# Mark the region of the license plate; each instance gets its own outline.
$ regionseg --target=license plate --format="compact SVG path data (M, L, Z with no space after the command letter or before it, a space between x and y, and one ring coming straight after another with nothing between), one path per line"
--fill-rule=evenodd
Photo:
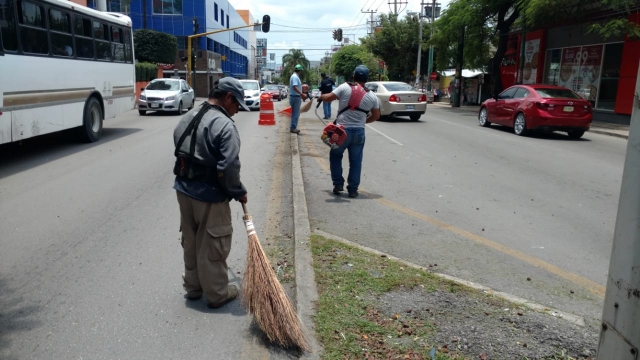
M574 107L572 106L564 106L563 111L566 112L572 112L574 111Z
M158 104L152 104L154 103L150 104L150 107L153 108L159 108L160 105Z
M413 110L415 109L414 105L406 105L405 108L407 110Z

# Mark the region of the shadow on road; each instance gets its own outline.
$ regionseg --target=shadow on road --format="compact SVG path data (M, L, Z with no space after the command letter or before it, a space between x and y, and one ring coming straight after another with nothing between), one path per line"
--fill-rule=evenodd
M565 132L556 132L534 131L530 131L525 137L538 139L545 140L561 141L584 142L590 142L591 140L583 138L577 139L573 139L569 138ZM489 128L508 133L514 136L518 136L513 133L513 129L509 127L500 125L496 125L492 124Z
M37 328L42 325L41 321L37 320L37 314L40 310L40 306L30 305L26 305L24 299L20 297L13 296L15 289L11 289L7 284L6 280L0 278L0 358L4 360L16 360L21 357L16 354L11 354L9 350L11 343L11 339L17 337L20 333L29 331Z
M377 120L378 122L395 123L407 123L420 124L427 123L427 121L421 119L416 121L412 120L407 117L386 116L381 116L381 118Z
M79 143L75 138L73 129L61 132L39 136L25 140L21 142L0 145L0 179L4 178L68 156L97 146L101 146L112 141L135 133L141 131L141 129L131 128L104 128L101 139L97 142L88 144L84 143Z

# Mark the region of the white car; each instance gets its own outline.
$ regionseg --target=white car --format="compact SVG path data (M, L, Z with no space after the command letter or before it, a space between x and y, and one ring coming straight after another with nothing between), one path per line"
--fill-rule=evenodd
M137 102L138 110L140 115L145 115L147 111L172 112L181 115L184 108L190 109L194 108L195 98L194 90L187 84L185 80L177 79L162 78L153 80L144 88Z
M409 116L411 120L416 121L420 119L421 115L426 112L427 104L427 95L415 90L412 86L402 82L382 81L380 82L370 82L365 84L366 87L375 93L379 101L381 116L391 116L395 115L404 116Z
M247 106L251 110L260 110L260 102L261 88L259 82L256 80L239 80L243 87L244 88L245 102Z

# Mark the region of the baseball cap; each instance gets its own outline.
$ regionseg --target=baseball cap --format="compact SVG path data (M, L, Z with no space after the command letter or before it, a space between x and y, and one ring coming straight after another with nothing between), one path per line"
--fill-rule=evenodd
M217 86L220 90L229 92L233 95L240 105L240 107L246 111L250 111L246 104L244 98L244 89L240 81L232 77L224 77L218 81L218 85Z
M299 64L298 63L295 67L296 72L297 71L300 70L300 71L304 70L303 66Z
M362 65L358 65L355 69L353 74L354 80L363 82L368 80L369 74L369 70L366 66Z
M323 72L319 75L321 75L321 77L325 77L327 75Z

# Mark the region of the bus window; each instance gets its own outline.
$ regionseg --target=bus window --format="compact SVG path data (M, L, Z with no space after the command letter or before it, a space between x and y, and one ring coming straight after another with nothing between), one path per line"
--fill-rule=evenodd
M16 24L14 12L14 0L0 0L0 33L4 50L11 51L17 51L18 47Z
M48 41L48 36L45 25L45 20L43 7L27 1L20 1L18 9L19 10L20 32L21 43L22 51L26 53L41 54L49 54Z
M118 27L112 26L112 42L111 47L112 45L113 60L119 62L124 62L125 60L124 44L123 43L122 29Z
M133 63L132 56L131 31L128 28L124 30L124 39L125 53L126 61L130 63Z
M73 45L73 40L71 35L70 20L69 14L55 9L49 9L49 15L50 33L51 39L52 51L55 56L61 56L72 57L74 56Z
M74 17L75 46L78 58L89 59L94 59L94 44L93 40L91 22L89 19L80 17L74 15Z
M93 25L95 41L96 49L96 58L102 60L106 60L110 61L112 56L111 55L110 37L109 34L108 25L93 20Z

